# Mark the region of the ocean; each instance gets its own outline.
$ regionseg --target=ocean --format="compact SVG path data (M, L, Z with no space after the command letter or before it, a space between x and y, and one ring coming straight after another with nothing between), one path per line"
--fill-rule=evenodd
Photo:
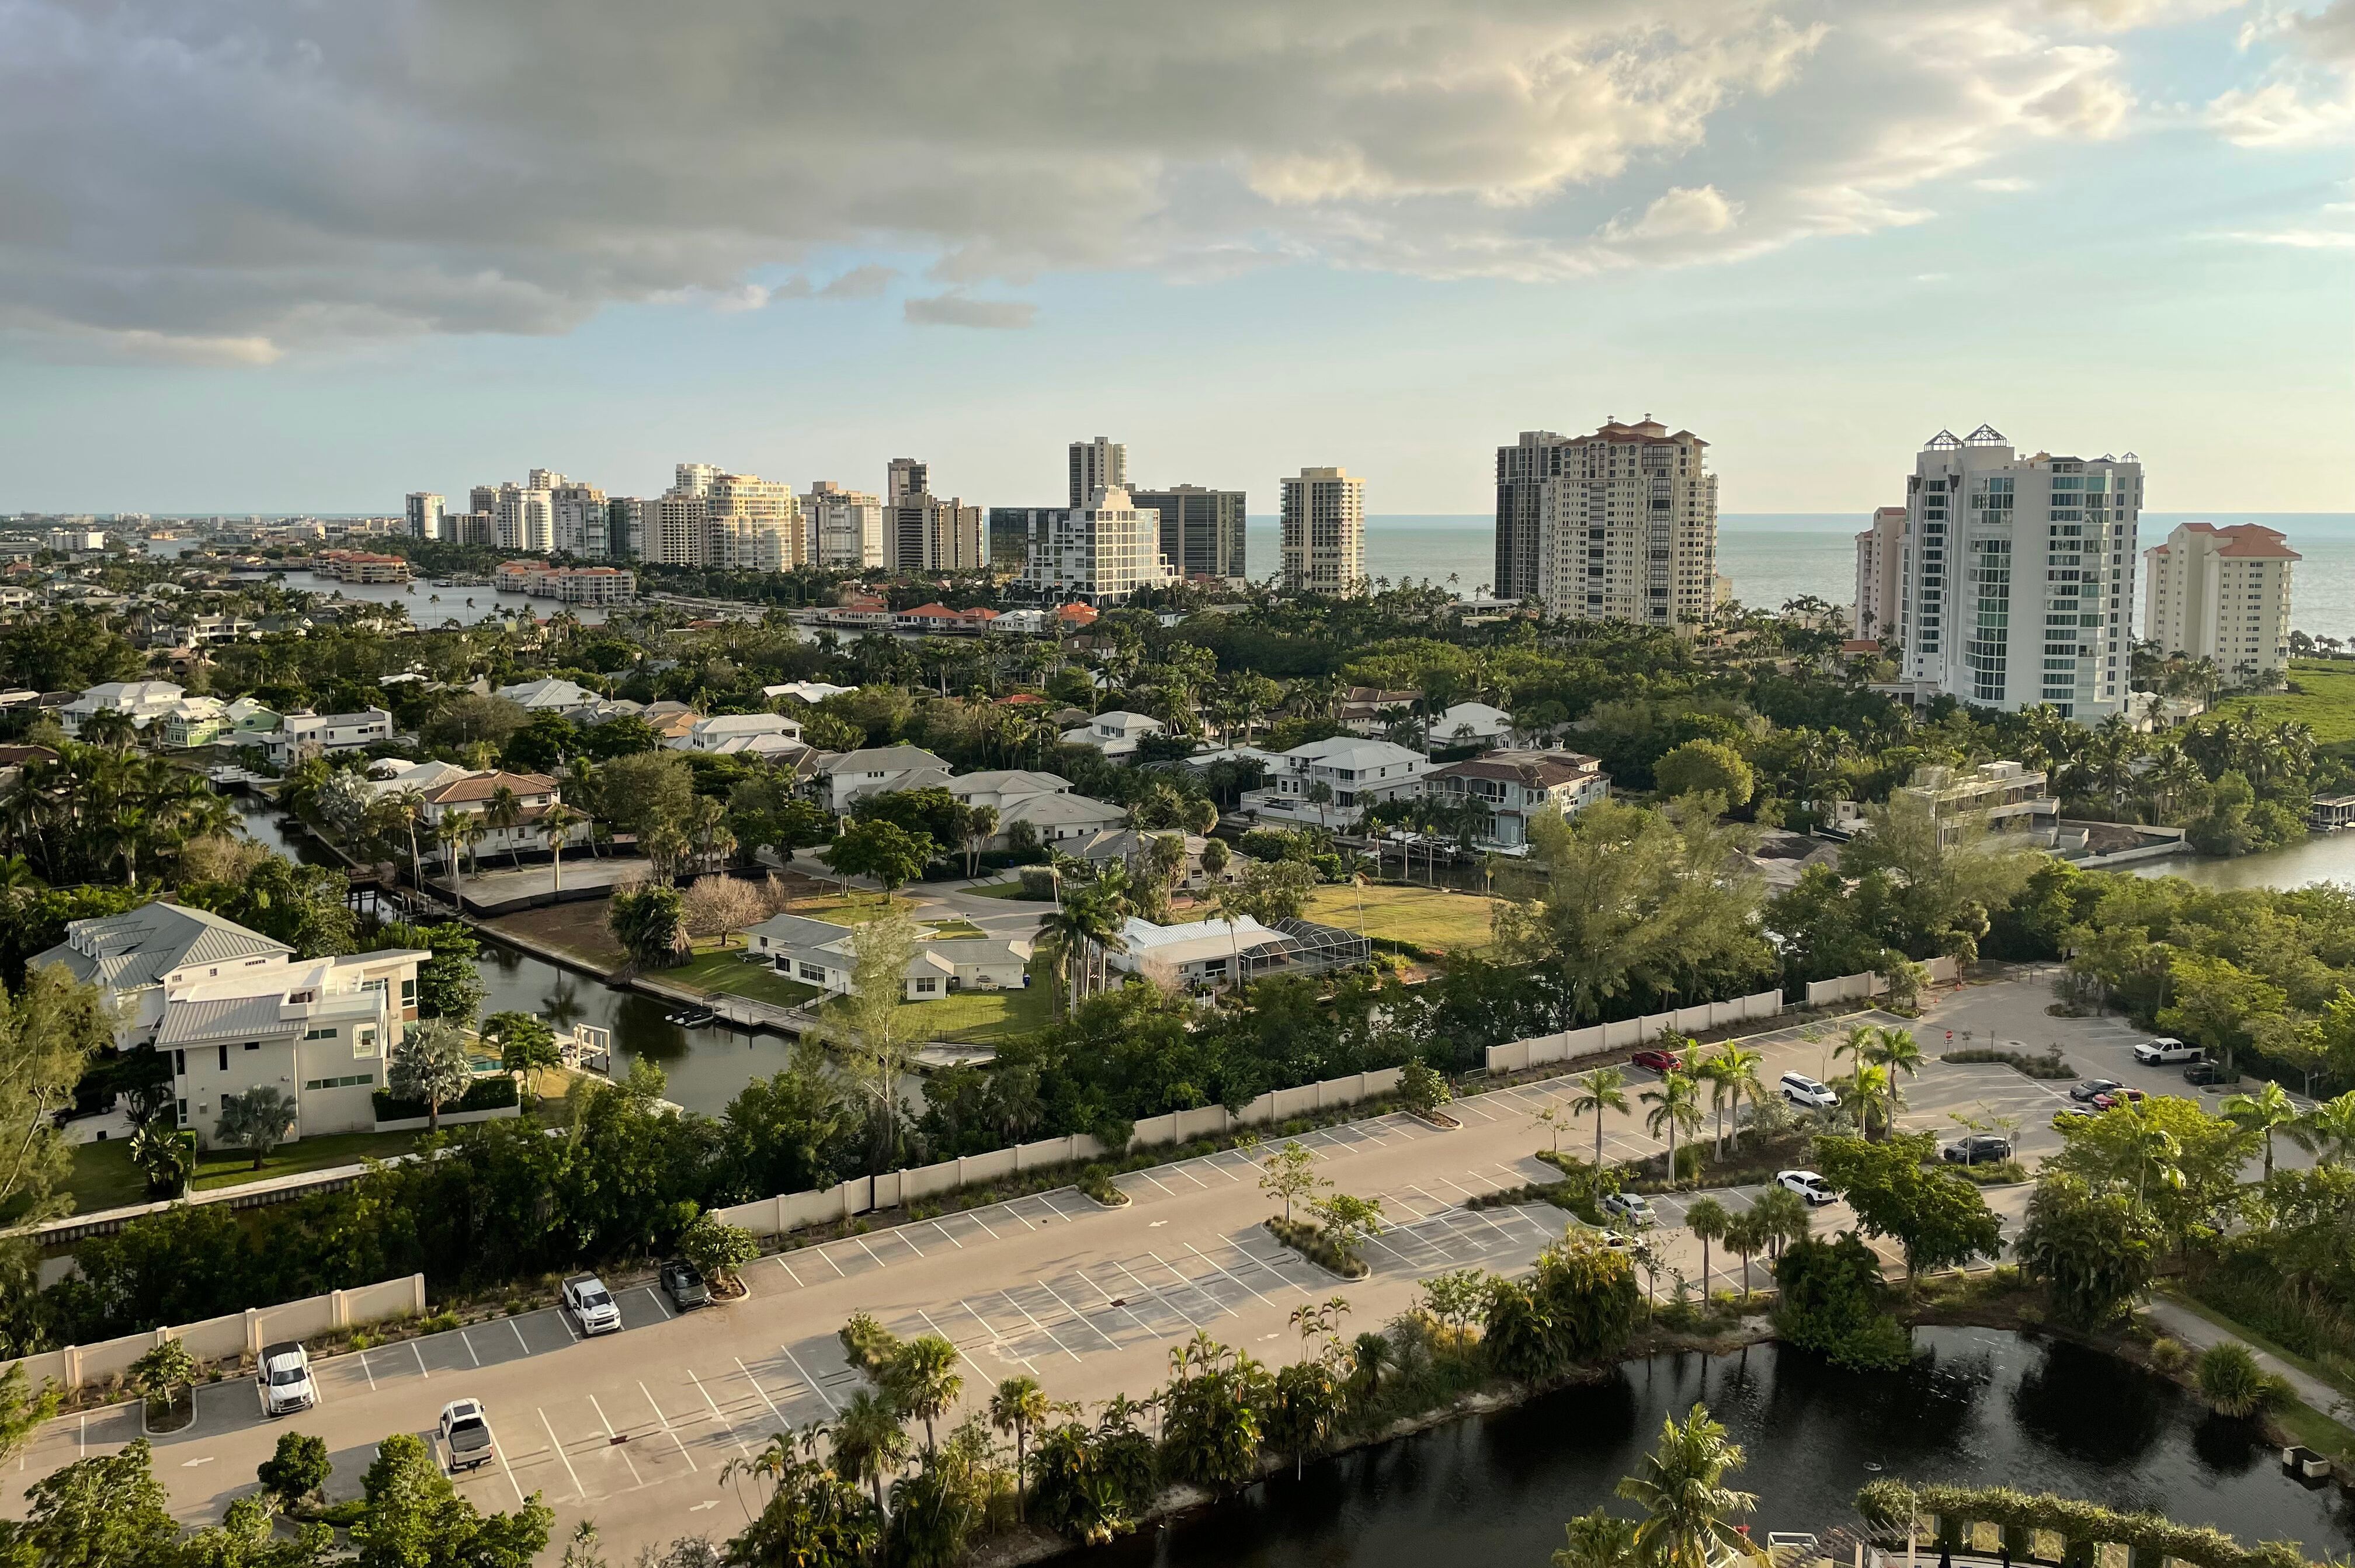
M1865 526L1864 517L1844 514L1722 514L1720 519L1719 570L1732 579L1736 598L1746 605L1772 608L1809 593L1845 607L1854 597L1854 535ZM2179 522L2257 523L2280 529L2302 558L2293 578L2293 626L2314 635L2355 639L2355 513L2144 513L2138 534L2143 548L2160 542ZM1494 520L1487 516L1376 516L1368 519L1368 571L1372 577L1430 582L1467 596L1493 580ZM1252 577L1263 581L1281 565L1280 533L1276 518L1253 517L1248 523L1247 549Z

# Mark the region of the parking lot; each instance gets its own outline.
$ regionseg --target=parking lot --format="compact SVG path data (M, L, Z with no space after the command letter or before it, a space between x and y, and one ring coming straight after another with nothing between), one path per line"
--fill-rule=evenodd
M1056 1400L1143 1393L1167 1378L1166 1347L1201 1330L1273 1362L1299 1353L1287 1315L1305 1300L1348 1299L1352 1329L1375 1327L1412 1303L1421 1280L1452 1267L1521 1270L1570 1222L1551 1206L1465 1209L1466 1200L1554 1176L1534 1155L1553 1137L1536 1115L1577 1092L1567 1077L1471 1095L1450 1105L1460 1130L1388 1114L1303 1136L1335 1189L1379 1200L1390 1223L1365 1249L1370 1277L1346 1283L1280 1245L1261 1223L1271 1210L1252 1157L1234 1150L1123 1175L1127 1206L1108 1210L1070 1189L838 1239L763 1259L746 1273L750 1298L679 1317L654 1288L616 1281L622 1331L584 1343L567 1317L552 1307L314 1362L319 1408L280 1422L264 1421L250 1379L203 1387L191 1427L156 1439L156 1470L186 1520L215 1520L286 1429L326 1438L336 1470L330 1495L354 1496L377 1441L396 1429L430 1435L442 1405L463 1396L485 1403L498 1456L457 1483L480 1507L503 1509L537 1491L557 1509L560 1528L594 1517L611 1551L740 1527L742 1504L719 1482L728 1460L755 1454L772 1434L832 1416L861 1384L835 1337L843 1320L864 1309L901 1336L937 1331L958 1349L969 1409L1007 1374L1034 1375ZM2041 1049L2051 1029L2080 1070L2159 1092L2184 1093L2178 1069L2133 1065L2134 1033L2116 1019L2049 1019L2041 986L1972 987L1911 1026L1934 1058L1949 1026ZM2012 1127L2030 1165L2061 1142L2050 1125L2069 1084L2038 1083L2003 1067L1930 1062L1908 1084L1904 1125L1959 1135L1965 1121ZM23 1457L6 1507L17 1511L22 1484L85 1453L115 1448L140 1434L133 1404L53 1422ZM1700 1277L1700 1246L1681 1223L1693 1194L1655 1199L1660 1292ZM1828 1046L1786 1029L1755 1039L1767 1083L1789 1068L1828 1078ZM1613 1114L1603 1126L1607 1157L1636 1158L1659 1150L1636 1116ZM1989 1193L2009 1231L2018 1224L2027 1188ZM1592 1122L1564 1126L1561 1146L1585 1157L1593 1148ZM1727 1287L1741 1264L1717 1248L1714 1284ZM1845 1203L1815 1212L1819 1231L1849 1223ZM1711 1193L1738 1211L1762 1189ZM1630 1102L1652 1082L1654 1073L1629 1071Z

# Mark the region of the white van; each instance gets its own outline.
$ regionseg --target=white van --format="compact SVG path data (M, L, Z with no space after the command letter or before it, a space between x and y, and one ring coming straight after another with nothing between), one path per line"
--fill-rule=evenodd
M1779 1085L1782 1095L1787 1102L1803 1108L1822 1110L1835 1107L1838 1103L1837 1094L1827 1085L1801 1072L1786 1072L1780 1076Z

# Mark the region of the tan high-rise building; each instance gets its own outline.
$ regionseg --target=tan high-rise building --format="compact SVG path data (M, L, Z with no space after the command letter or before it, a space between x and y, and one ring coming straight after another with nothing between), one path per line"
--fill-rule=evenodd
M560 482L549 489L553 523L554 548L557 552L602 560L611 553L608 500L603 490L594 485L554 475Z
M919 491L885 505L882 517L887 567L895 571L964 571L983 570L987 564L982 508L955 497L942 498Z
M1589 435L1565 438L1548 432L1524 432L1517 447L1499 450L1499 575L1506 576L1506 453L1526 456L1523 472L1510 480L1517 539L1511 551L1514 586L1561 617L1672 626L1706 624L1716 611L1717 481L1706 464L1707 443L1689 431L1675 431L1649 418L1636 424L1608 421ZM1532 543L1520 521L1534 522L1534 563L1529 563Z
M1091 507L1096 491L1106 488L1127 489L1125 445L1100 435L1092 441L1072 442L1069 447L1068 505L1075 509Z
M1287 587L1334 597L1361 596L1366 592L1364 481L1337 467L1310 467L1281 479L1281 545L1284 581Z
M883 566L885 560L883 507L880 499L872 494L847 490L836 482L820 480L801 499L807 532L809 562L825 570L858 571Z
M1895 637L1899 619L1902 581L1902 552L1907 510L1904 507L1876 507L1870 527L1855 536L1856 556L1855 595L1850 612L1853 635L1859 638Z
M777 571L793 570L806 560L806 538L798 498L788 483L763 480L754 475L720 472L712 475L706 496L706 564L730 570Z
M2179 524L2164 542L2145 552L2146 577L2142 636L2164 653L2210 659L2228 681L2245 684L2254 677L2287 665L2294 564L2302 558L2287 547L2281 531L2252 523L2222 528L2206 523Z

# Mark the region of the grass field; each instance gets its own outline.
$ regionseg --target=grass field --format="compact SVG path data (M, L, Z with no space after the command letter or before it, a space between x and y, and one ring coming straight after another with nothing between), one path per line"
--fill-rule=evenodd
M1018 880L970 887L961 890L963 893L1007 901L1018 901L1022 898L1023 884Z
M665 981L719 994L736 996L788 1008L819 996L819 988L783 977L767 963L745 962L743 946L698 951L684 965L658 972L658 977Z
M2355 661L2302 660L2292 662L2288 679L2300 690L2250 698L2220 699L2213 712L2238 714L2243 708L2254 708L2259 722L2268 723L2287 720L2306 725L2322 745L2355 741Z
M1035 958L1030 966L1030 984L1025 989L991 992L969 990L951 993L937 1000L901 1004L900 1016L923 1040L990 1044L1040 1029L1050 1022L1054 979L1048 966Z
M785 912L847 926L865 923L878 918L890 909L911 913L917 906L914 900L896 895L887 903L879 894L858 892L847 896L831 895L793 900Z
M364 1158L383 1158L409 1152L421 1135L417 1132L335 1134L308 1138L276 1148L257 1172L250 1154L229 1149L206 1150L200 1156L193 1183L195 1189L208 1190L282 1176L359 1163ZM130 1164L128 1141L112 1140L77 1147L69 1188L75 1197L77 1212L89 1212L150 1201L142 1175Z
M1428 888L1370 886L1360 890L1344 886L1317 888L1305 907L1307 919L1353 931L1359 930L1361 900L1364 933L1375 939L1405 942L1430 951L1473 952L1490 942L1490 907L1499 901L1484 896Z

